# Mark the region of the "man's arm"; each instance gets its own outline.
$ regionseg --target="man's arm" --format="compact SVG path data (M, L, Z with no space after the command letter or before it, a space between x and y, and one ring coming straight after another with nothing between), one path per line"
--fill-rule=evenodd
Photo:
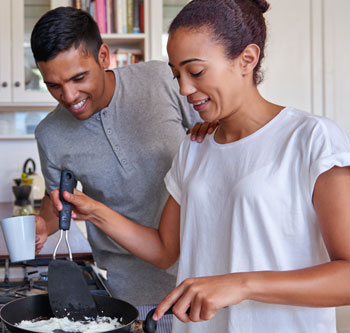
M42 201L39 214L36 217L36 255L40 252L44 245L49 235L50 235L58 231L58 212L51 201L50 196L46 193Z

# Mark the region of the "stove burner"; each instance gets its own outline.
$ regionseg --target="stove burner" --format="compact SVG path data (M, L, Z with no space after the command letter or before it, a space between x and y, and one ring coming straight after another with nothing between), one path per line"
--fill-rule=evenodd
M4 273L3 281L0 281L0 306L12 300L23 297L36 295L38 294L47 293L48 281L48 266L51 259L37 259L29 262L15 263L9 263L8 259L1 261L0 259L0 268ZM91 262L83 261L75 261L81 269L91 292L109 296L111 296L106 287L102 277L92 266Z

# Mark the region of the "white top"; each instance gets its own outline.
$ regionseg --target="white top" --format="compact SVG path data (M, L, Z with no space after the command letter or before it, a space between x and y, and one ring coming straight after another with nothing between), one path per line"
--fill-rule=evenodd
M203 143L191 142L188 137L182 144L165 179L168 191L181 206L181 223L180 232L181 252L179 261L178 284L188 277L220 275L232 272L271 270L292 270L316 265L329 261L312 202L312 195L317 176L335 166L350 166L350 140L337 125L330 120L288 107L284 109L272 120L253 134L238 141L226 144L215 143L214 136L207 136ZM211 333L215 332L236 333L310 332L321 333L336 333L335 308L313 308L277 305L244 300L241 304L219 310L214 318L207 322L183 324L175 318L173 325L173 333Z

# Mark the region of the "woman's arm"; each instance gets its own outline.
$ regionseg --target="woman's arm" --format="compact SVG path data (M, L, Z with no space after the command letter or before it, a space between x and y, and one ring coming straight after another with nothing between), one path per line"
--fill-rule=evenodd
M185 322L190 320L194 321L207 320L214 316L217 310L222 307L237 304L244 300L252 300L269 303L318 307L325 307L346 305L350 304L350 167L335 167L319 176L314 189L313 201L323 238L329 254L331 262L313 267L290 271L271 271L238 273L186 280L171 292L159 305L153 319L158 319L174 304L173 311L179 319ZM186 315L187 307L191 307L190 315Z
M160 268L165 269L169 267L175 263L179 255L179 233L180 207L174 199L170 196L164 208L158 230L140 225L126 218L113 210L98 202L90 198L78 190L74 190L74 195L64 191L64 196L65 200L73 204L73 210L72 217L91 221L93 223L105 233L123 247L136 256Z

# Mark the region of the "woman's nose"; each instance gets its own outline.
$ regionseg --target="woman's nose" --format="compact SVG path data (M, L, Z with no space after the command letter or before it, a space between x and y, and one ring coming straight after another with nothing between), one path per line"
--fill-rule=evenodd
M180 94L183 96L188 96L192 94L196 91L196 89L192 83L191 80L186 79L181 77L179 80Z

